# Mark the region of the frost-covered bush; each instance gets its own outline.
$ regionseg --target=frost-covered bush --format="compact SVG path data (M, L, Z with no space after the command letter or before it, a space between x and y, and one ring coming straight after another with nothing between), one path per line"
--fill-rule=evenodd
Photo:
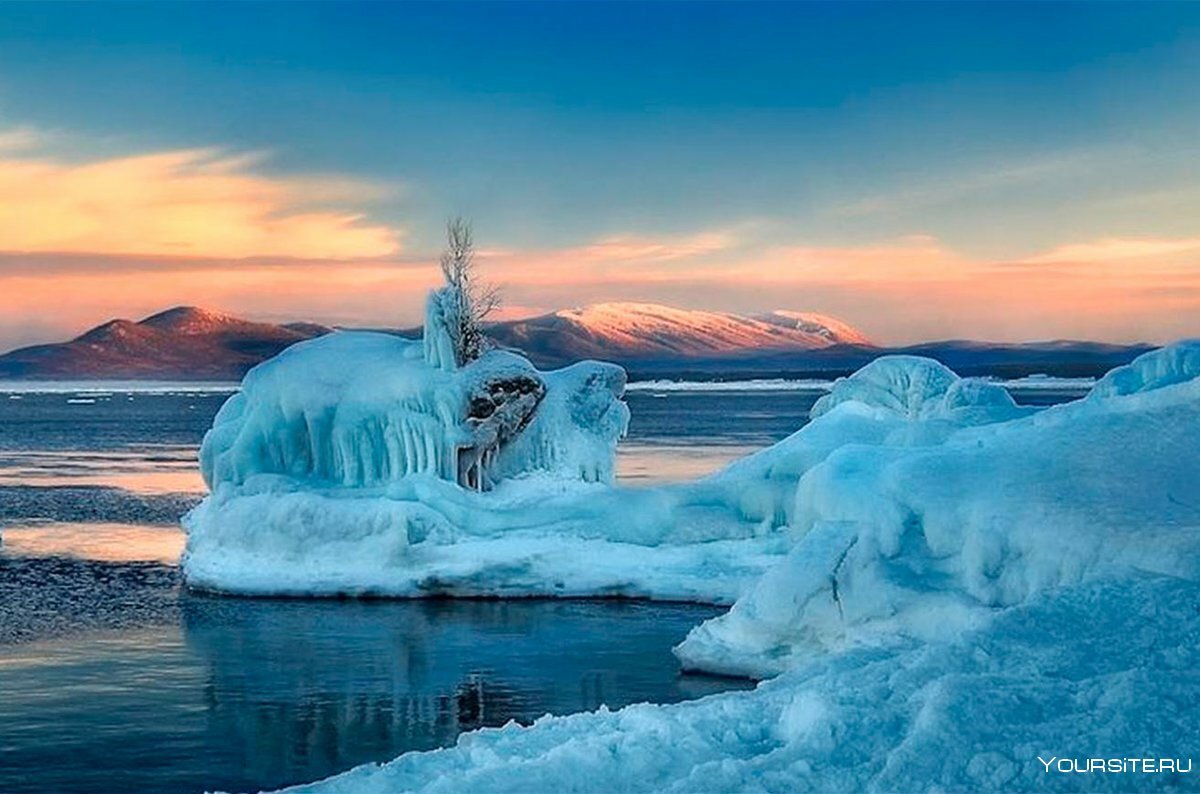
M426 310L426 356L434 365L444 369L465 365L481 357L491 346L484 330L484 320L499 306L499 294L495 287L481 282L475 268L473 236L470 225L461 217L447 223L447 246L439 261L446 285L430 294Z

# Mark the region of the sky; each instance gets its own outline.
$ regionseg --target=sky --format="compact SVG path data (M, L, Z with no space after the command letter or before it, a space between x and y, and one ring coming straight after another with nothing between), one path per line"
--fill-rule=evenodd
M502 288L507 318L613 300L653 301L691 308L751 312L782 308L833 314L890 345L935 339L1164 341L1200 333L1200 3L612 3L0 4L0 349L70 336L111 317L139 318L171 305L194 304L260 319L396 327L419 323L448 217L466 216L475 230L481 274Z

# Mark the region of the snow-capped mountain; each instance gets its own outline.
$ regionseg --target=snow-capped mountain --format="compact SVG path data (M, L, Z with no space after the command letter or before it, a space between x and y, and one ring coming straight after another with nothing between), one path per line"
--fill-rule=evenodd
M779 309L760 315L756 315L753 319L794 329L827 340L829 344L842 344L873 345L872 341L863 333L849 324L828 315L810 312L799 312Z
M683 309L652 303L612 302L565 310L527 319L495 324L490 330L499 343L524 350L537 358L566 360L580 358L610 357L619 360L724 358L752 354L818 350L839 344L870 345L868 337L848 324L822 315L781 310L758 316L747 316L734 313Z

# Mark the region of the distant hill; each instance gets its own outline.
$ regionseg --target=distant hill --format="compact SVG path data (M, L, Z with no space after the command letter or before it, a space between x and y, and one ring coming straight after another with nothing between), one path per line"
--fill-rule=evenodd
M682 309L647 303L605 303L518 320L491 324L488 332L499 345L524 351L539 367L555 367L586 358L600 358L625 365L632 377L718 377L833 376L847 374L882 354L901 353L934 357L962 374L990 374L1015 377L1035 373L1069 376L1099 375L1150 348L1077 341L1008 344L953 340L896 348L877 347L861 332L840 320L818 314L780 310L754 316ZM331 332L327 326L302 322L279 325L251 321L200 308L180 306L137 321L113 319L67 342L22 348L0 356L0 378L141 379L220 380L240 378L246 370L292 344ZM405 336L419 336L420 328L388 331Z
M916 355L938 360L963 376L985 375L1012 378L1033 374L1044 374L1062 377L1098 377L1113 368L1127 363L1154 346L1144 344L1122 345L1070 340L1022 343L1001 343L949 340L892 348L839 344L809 351L755 354L716 360L643 360L624 362L632 378L683 378L702 379L718 377L726 379L786 377L835 377L849 374L882 355Z
M578 309L563 310L527 319L494 324L488 329L491 336L502 345L523 350L535 360L544 363L565 363L583 358L605 358L622 363L633 361L723 359L765 354L816 350L839 344L871 345L866 335L843 322L822 315L783 311L756 316L745 316L732 313L679 309L655 303L602 303Z
M276 354L291 344L329 332L329 328L313 324L277 325L250 321L195 307L179 306L151 316L137 322L121 319L106 322L67 342L21 348L0 356L0 377L15 378L177 379L192 380L238 379L252 366Z

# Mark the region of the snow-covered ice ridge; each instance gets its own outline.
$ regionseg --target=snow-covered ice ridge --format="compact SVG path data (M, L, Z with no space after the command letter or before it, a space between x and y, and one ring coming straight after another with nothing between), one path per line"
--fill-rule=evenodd
M247 381L241 409L217 422L208 456L231 455L212 470L213 494L189 516L185 571L192 584L244 593L359 593L618 594L734 603L729 612L695 628L675 650L684 668L772 679L755 689L667 707L642 705L466 734L456 746L353 770L305 789L318 792L559 790L689 791L1143 790L1196 785L1181 773L1057 775L1036 758L1184 757L1194 752L1200 709L1200 341L1154 351L1106 375L1084 399L1040 411L1017 406L1003 386L959 376L927 358L886 357L839 381L815 405L811 422L783 441L692 484L633 491L524 453L482 493L426 471L377 481L319 468L296 439L326 436L325 426L350 434L379 434L396 399L373 340L354 334L299 346ZM578 415L560 429L547 422L541 442L595 429ZM312 392L367 389L365 380L380 386L365 395L306 403ZM259 440L240 449L221 434ZM345 379L337 361L364 380Z

